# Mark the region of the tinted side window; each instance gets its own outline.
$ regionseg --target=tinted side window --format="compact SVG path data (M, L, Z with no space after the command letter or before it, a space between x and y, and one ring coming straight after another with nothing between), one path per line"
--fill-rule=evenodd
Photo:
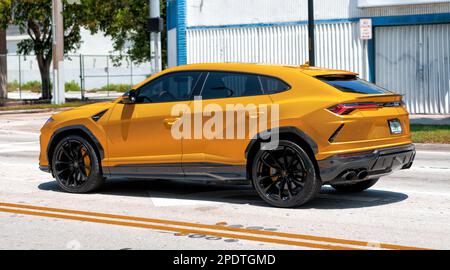
M185 101L190 99L193 90L200 76L201 72L179 72L177 73L169 74L154 80L145 85L138 89L137 96L137 103L153 103L166 102Z
M286 91L290 89L290 86L278 79L270 77L262 76L260 76L261 82L265 93L268 94L274 94Z
M355 77L336 77L330 76L328 77L320 77L319 79L328 84L344 92L354 93L369 94L378 94L393 93L388 90L366 81Z
M231 97L253 96L258 95L262 95L263 91L259 79L257 75L247 74L232 73L222 72L210 72L203 89L202 94L202 99L215 99Z

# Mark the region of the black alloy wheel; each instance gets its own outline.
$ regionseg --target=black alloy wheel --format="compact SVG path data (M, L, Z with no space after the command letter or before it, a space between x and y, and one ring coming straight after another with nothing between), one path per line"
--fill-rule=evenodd
M267 202L272 205L279 207L292 207L299 206L311 200L321 188L321 182L316 175L314 165L306 152L295 143L288 141L280 141L279 145L276 149L268 151L261 150L256 154L253 165L253 183L259 195Z
M52 172L60 187L67 192L76 193L83 193L91 191L99 187L103 182L103 178L100 173L98 158L95 151L89 142L80 136L68 136L59 143L55 149L52 161Z

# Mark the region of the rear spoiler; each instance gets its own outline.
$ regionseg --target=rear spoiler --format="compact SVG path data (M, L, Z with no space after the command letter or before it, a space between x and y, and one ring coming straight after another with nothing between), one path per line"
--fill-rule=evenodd
M393 97L399 97L403 98L405 95L398 94L392 93L394 94L386 94L370 95L362 96L355 98L358 99L365 99L376 98Z

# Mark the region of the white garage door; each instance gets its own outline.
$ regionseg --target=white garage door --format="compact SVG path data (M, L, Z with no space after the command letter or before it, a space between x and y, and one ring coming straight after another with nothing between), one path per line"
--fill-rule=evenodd
M376 83L384 87L405 95L405 100L411 113L418 114L450 114L450 24L442 24L438 25L422 25L414 26L376 27L375 51L376 57Z

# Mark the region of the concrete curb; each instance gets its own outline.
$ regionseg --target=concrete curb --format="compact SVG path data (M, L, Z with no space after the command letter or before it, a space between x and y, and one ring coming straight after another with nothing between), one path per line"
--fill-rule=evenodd
M424 125L450 125L450 116L448 115L412 115L411 114L410 119L411 124Z

